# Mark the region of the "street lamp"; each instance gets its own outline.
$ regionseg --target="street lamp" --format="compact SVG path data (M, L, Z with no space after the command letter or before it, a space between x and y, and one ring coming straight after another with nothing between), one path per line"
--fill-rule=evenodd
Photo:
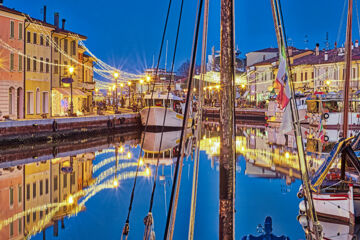
M118 83L117 82L119 75L119 73L118 72L114 72L113 74L115 81L115 106L114 113L117 113L118 109L118 94L117 87Z
M331 82L330 80L326 80L325 83L327 86L327 90L329 93L329 90Z
M123 90L124 84L122 83L120 83L121 93L121 101L123 97ZM122 101L121 103L121 107L124 107Z
M128 84L129 98L129 108L131 106L130 102L131 98L131 90L130 85L131 87L131 82L129 81L126 83Z
M68 68L68 73L69 71L71 81L70 85L71 89L70 104L70 115L73 116L73 82L72 75L74 71L74 67L70 66Z
M150 85L151 77L150 76L146 76L146 81L148 85L148 92L150 92Z

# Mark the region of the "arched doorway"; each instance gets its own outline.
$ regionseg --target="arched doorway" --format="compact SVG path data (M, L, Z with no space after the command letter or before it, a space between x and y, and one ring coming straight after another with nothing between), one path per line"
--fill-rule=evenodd
M24 118L23 113L23 105L24 103L23 98L24 100L23 90L20 86L17 90L17 117L18 119L23 118Z

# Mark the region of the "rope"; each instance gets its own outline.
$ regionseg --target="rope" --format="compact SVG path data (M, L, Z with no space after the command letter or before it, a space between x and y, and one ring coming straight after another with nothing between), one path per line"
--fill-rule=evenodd
M345 15L346 3L348 1L344 0L344 4L342 14L341 16L340 23L338 30L337 36L336 40L338 44L340 40L340 38L341 30L343 25L344 15Z
M197 142L195 156L194 160L193 179L192 186L191 203L189 225L188 240L192 240L194 236L194 231L196 211L197 192L198 182L199 164L200 146L200 142L202 130L202 113L203 99L204 101L203 94L203 86L204 78L206 71L206 55L208 32L208 20L209 4L209 0L205 0L204 9L203 35L202 44L202 52L201 73L199 85L199 93L198 100L199 106L197 106L199 115L198 116L197 128L198 130L196 138Z
M170 200L170 204L167 217L166 226L164 234L164 240L168 238L168 234L170 233L170 239L172 239L173 231L175 222L178 197L179 190L181 181L181 175L182 167L183 163L184 153L183 149L185 144L184 142L185 128L187 127L189 107L190 98L192 91L192 84L193 78L196 59L196 56L198 40L199 29L200 25L202 8L203 4L203 0L199 0L199 6L198 13L194 35L193 47L192 51L192 55L189 73L188 85L186 101L184 115L179 147L181 154L181 159L179 154L177 157L176 168L175 170L174 181L172 188L171 196ZM172 226L170 232L169 231L170 223L170 219L172 219ZM174 201L175 189L176 188L176 194L175 203ZM180 174L178 180L179 169L180 167ZM174 208L174 212L172 212L174 203Z
M124 236L126 236L126 240L129 232L129 227L130 213L131 213L134 196L135 186L136 188L137 177L140 165L140 161L138 161L134 182L132 190L131 195L128 211L128 213L124 228L123 228L121 240ZM156 78L158 74L158 72L163 46L166 33L169 16L172 2L172 0L169 0L169 3L165 22L162 37L160 49L157 64L155 75ZM140 150L140 154L139 156L141 159L142 155L142 151L145 137L148 125L149 116L150 114L150 109L147 114L147 117L143 136ZM153 81L151 95L151 101L153 98L155 87L155 81Z

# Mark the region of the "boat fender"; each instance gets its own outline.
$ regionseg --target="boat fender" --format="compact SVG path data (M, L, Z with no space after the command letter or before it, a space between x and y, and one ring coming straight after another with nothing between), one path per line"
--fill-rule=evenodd
M329 141L329 136L325 135L324 136L324 141L327 142Z
M305 229L308 227L308 223L306 215L299 215L298 214L297 219L301 226Z
M299 204L299 210L300 214L305 214L306 212L305 202L303 199Z
M52 128L55 133L58 129L58 124L55 119L52 124Z
M301 199L302 198L304 197L303 190L299 190L297 194L297 197Z
M324 113L323 116L324 119L328 119L329 118L329 114L328 113Z

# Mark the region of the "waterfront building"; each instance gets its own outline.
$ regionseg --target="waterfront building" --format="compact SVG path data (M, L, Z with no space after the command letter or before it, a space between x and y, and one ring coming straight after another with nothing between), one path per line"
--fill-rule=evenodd
M51 50L50 41L51 33L55 28L51 25L45 22L36 19L26 20L26 26L24 39L25 43L25 47L24 52L26 56L25 61L25 118L29 119L34 118L45 118L50 116L50 103L51 81L50 65L51 57Z
M53 44L52 53L53 64L54 64L52 71L52 116L66 116L70 114L71 94L71 84L63 82L63 79L72 77L73 81L72 85L73 107L73 112L79 115L83 115L83 110L86 103L87 95L82 90L81 80L80 80L83 73L81 64L79 61L78 52L79 54L78 45L78 41L87 39L85 36L65 30L65 19L63 19L61 29L59 25L59 14L55 12L54 19L54 25L55 29L52 35ZM72 74L68 71L70 66L74 68L74 72Z
M24 67L22 54L24 49L24 20L25 18L22 13L0 5L0 38L3 43L1 43L2 47L0 49L0 120L7 119L16 119L24 117L24 81L23 75ZM6 47L5 47L6 44L9 48ZM13 51L9 49L10 47Z
M23 170L21 165L17 167L12 167L8 168L0 169L0 221L10 218L23 211L23 203L24 197L23 193L24 189L22 183L23 185ZM20 218L3 227L0 231L0 239L24 239L23 222L23 218Z

